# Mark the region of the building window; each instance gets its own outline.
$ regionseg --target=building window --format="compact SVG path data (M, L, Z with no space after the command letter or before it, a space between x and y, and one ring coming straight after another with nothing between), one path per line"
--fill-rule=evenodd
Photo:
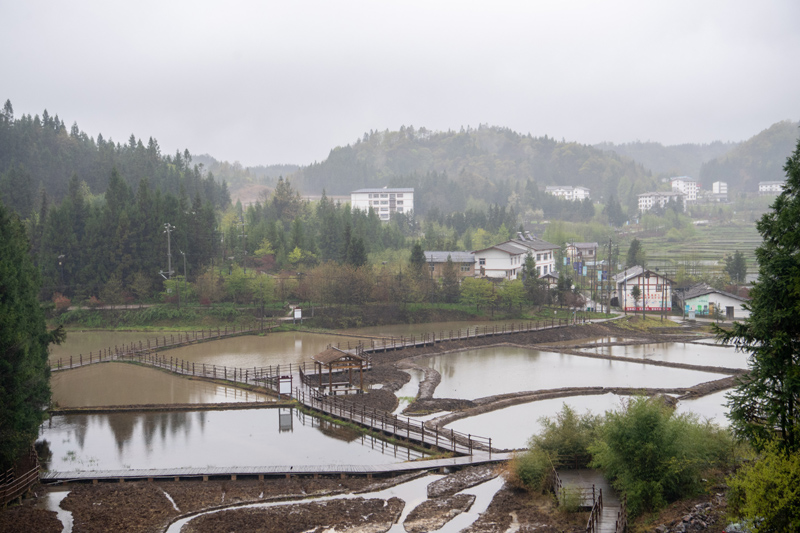
M464 265L463 263L460 267L460 271L463 272L470 272L470 265L468 264Z
M485 266L486 262L485 258L479 258L479 265L484 266Z
M433 272L434 272L435 268L435 266L436 265L432 264L430 266L430 271Z
M657 283L656 288L656 292L661 292L663 288L662 285L658 285Z
M544 265L543 270L543 274L547 274L548 272L548 265Z
M542 259L542 254L537 254L536 256L536 260L539 261Z
M402 198L403 196L403 194L401 193L399 193L395 196L398 198Z
M403 207L398 207L397 210L397 212L403 212Z
M388 194L381 194L380 197L383 198L388 198Z
M541 275L542 274L541 269L541 267L539 266L536 267L537 271L537 275Z
M398 204L396 205L403 205L403 201L402 200L400 201L395 202Z

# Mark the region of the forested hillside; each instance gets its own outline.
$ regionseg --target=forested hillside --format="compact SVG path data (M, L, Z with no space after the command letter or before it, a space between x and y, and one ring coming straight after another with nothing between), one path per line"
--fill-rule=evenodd
M759 181L782 181L786 178L783 169L787 153L792 153L798 134L799 122L783 121L775 124L742 143L725 155L705 163L701 168L700 177L703 188L710 188L714 181L724 181L728 183L729 191L757 192Z
M15 120L12 103L7 100L0 115L0 197L7 206L25 218L36 208L40 189L44 189L50 201L60 202L68 193L68 185L73 174L88 187L88 193L101 194L105 192L114 168L122 180L130 187L138 186L142 178L147 178L150 189L191 198L199 195L201 201L209 201L213 206L222 207L229 202L226 184L215 181L212 175L202 175L199 169L193 165L188 151L171 156L162 154L156 140L151 137L146 144L132 135L125 144L116 143L98 134L96 140L74 125L68 130L58 115L52 116L45 110L41 116L23 115Z
M529 180L537 186L556 184L580 185L590 188L593 199L616 197L625 205L635 201L635 195L655 186L655 182L650 172L632 160L585 145L520 134L504 128L483 126L459 131L434 132L409 126L396 131L370 132L353 144L333 149L326 160L303 168L292 176L292 183L307 194L325 189L329 194L345 194L358 188L388 185L416 187L415 206L418 213L423 214L434 207L446 213L464 210L470 198L485 204L507 205L512 194L520 194L520 190Z
M715 141L709 144L686 144L665 146L657 142L636 142L620 144L608 143L601 143L593 146L596 148L607 152L613 152L636 161L653 172L671 177L687 175L697 179L700 175L701 166L708 161L723 156L735 148L741 143Z

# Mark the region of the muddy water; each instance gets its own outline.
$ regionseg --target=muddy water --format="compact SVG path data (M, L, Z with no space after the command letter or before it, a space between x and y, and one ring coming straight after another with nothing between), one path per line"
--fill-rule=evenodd
M91 351L96 358L98 350L112 348L126 344L142 342L146 344L148 338L152 342L158 336L160 340L165 336L169 337L173 333L177 336L177 332L128 331L127 331L93 330L95 331L68 331L66 340L60 345L50 345L50 351L49 360L54 363L60 358L64 361L68 361L71 354L76 361L80 353L87 357Z
M554 418L561 410L563 405L567 404L579 414L589 412L595 415L603 415L605 411L617 409L626 397L610 394L603 395L579 396L551 399L517 405L452 422L447 427L464 433L492 437L492 447L503 449L516 449L526 447L530 437L542 431L543 427L540 421L542 417Z
M585 351L607 355L663 361L696 365L746 369L748 354L736 351L733 347L717 345L685 343L655 343L651 344L618 346L600 346L596 348L586 348Z
M610 361L514 347L498 346L416 359L416 364L430 366L440 372L442 379L433 396L440 398L472 399L504 393L568 387L592 386L666 388L687 387L725 377L720 374L660 367L632 362Z
M49 511L55 512L62 525L62 533L71 533L73 529L73 516L71 511L64 510L60 507L60 503L69 495L70 490L62 487L48 488L45 493L36 500L35 507Z
M56 372L51 375L51 387L53 394L53 400L59 407L75 407L156 404L182 404L271 401L268 396L235 388L177 376L153 369L129 364L113 362L93 365L66 371Z
M356 346L360 339L303 332L283 332L259 336L243 336L197 344L168 351L169 356L192 362L246 368L270 366L307 362L315 355L323 351L331 344L344 348Z
M419 453L362 435L350 429L309 416L291 408L236 411L217 411L125 413L56 416L41 427L39 440L48 442L52 456L47 468L56 471L132 469L159 469L189 467L206 467L344 464L348 465L385 464L420 458Z

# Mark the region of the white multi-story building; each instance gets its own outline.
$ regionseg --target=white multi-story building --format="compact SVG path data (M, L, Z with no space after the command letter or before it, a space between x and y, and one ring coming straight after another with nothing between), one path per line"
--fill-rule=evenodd
M572 186L567 186L557 185L555 186L546 186L545 191L547 193L567 200L576 201L580 201L590 197L590 189L579 186L574 187Z
M473 252L476 260L475 269L475 275L495 278L516 279L522 271L527 255L531 255L535 261L537 271L540 277L555 271L555 250L559 250L558 246L527 234L494 246Z
M679 192L683 194L685 202L694 202L697 200L698 186L697 182L688 176L683 176L681 177L676 177L670 178L671 187L673 192Z
M414 208L414 188L385 188L369 188L361 189L351 192L351 209L359 209L366 212L371 207L383 221L388 221L393 213L397 213L410 214Z
M763 182L759 182L758 191L760 195L776 195L781 193L783 189L785 182L783 181L765 181Z
M671 201L676 201L684 196L681 192L672 192L647 192L638 195L638 207L640 212L646 212L655 206L664 207Z
M712 183L712 194L727 194L728 190L728 186L727 182L718 181Z

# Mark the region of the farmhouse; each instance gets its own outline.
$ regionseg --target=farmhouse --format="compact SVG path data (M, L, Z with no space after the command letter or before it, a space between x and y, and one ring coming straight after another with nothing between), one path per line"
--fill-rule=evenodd
M612 277L614 288L612 295L612 305L616 305L627 311L670 311L672 298L671 285L671 280L655 272L645 269L640 266L634 266ZM638 287L639 293L638 300L633 297L634 287Z
M555 256L554 251L560 247L558 246L527 234L518 233L518 238L481 250L473 252L476 259L476 275L494 278L516 279L524 266L526 256L530 254L535 261L539 277L555 270Z
M425 251L424 255L430 270L431 276L438 279L442 277L448 258L453 262L457 272L459 280L465 277L474 277L475 273L475 257L473 253L461 251Z
M687 314L694 311L695 316L714 316L717 310L728 320L740 318L746 318L750 316L750 311L742 307L748 300L739 296L720 290L714 288L706 284L699 284L688 288L680 298L683 302L684 309Z
M590 189L584 187L578 186L554 185L556 186L545 186L545 192L547 193L571 201L580 201L590 197Z

